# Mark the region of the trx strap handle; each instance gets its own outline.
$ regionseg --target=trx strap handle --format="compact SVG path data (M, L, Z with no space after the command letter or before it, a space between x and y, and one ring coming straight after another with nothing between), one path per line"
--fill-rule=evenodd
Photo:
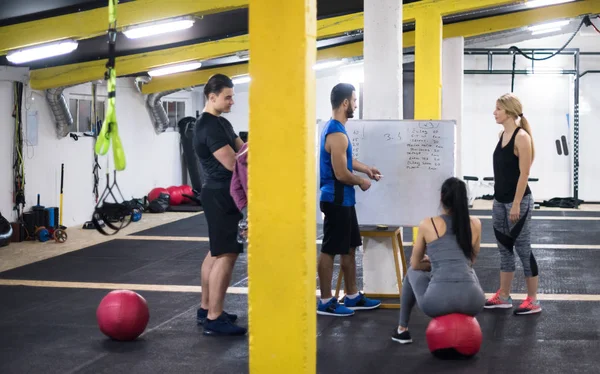
M109 16L109 27L108 31L109 47L109 57L106 65L107 69L105 76L107 83L107 92L108 98L106 116L95 146L95 152L100 155L105 155L108 151L112 141L113 150L113 154L115 165L115 169L121 171L125 169L126 165L126 158L118 131L115 103L116 99L116 83L115 54L115 47L117 35L117 17L116 6L117 0L109 0L108 10Z
M122 203L118 203L119 199L114 192L118 192L121 201L124 200L122 193L116 181L116 171L115 169L113 184L110 184L109 173L106 174L106 187L101 197L99 202L95 208L92 218L92 222L97 231L105 235L115 235L122 229L126 227L131 223L134 213L131 207ZM103 223L114 231L111 232L103 229L102 224ZM108 197L112 197L113 202L107 202Z

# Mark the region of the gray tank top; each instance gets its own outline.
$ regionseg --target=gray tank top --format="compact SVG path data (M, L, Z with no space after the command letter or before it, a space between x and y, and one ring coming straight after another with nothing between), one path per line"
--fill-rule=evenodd
M472 267L472 261L466 257L458 243L453 230L451 217L447 215L440 215L446 225L446 232L437 239L427 244L426 252L430 258L431 264L431 282L479 282Z

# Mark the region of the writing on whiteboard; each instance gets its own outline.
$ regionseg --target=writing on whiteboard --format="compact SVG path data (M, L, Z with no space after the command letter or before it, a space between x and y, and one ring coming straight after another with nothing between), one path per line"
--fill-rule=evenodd
M382 147L389 143L397 143L400 148L399 150L405 149L407 157L404 167L409 170L413 170L417 169L435 171L439 170L442 166L442 161L441 157L444 149L444 141L447 138L443 136L439 128L439 123L431 122L420 122L417 127L408 128L397 131L381 133L374 132L365 136L365 129L364 125L353 129L348 135L352 146L352 158L361 159L362 141L373 141L372 137L376 135L376 142L382 141Z
M410 170L415 169L422 169L436 171L441 167L441 154L444 148L443 142L444 138L438 128L439 124L431 122L419 123L419 128L411 128L407 146L407 152L408 158L406 164L406 168Z

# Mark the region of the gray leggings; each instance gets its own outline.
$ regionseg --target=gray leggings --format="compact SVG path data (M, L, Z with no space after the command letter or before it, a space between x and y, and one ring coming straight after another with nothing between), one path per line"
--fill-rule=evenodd
M477 315L483 309L485 302L485 295L479 283L471 282L440 282L430 283L432 273L409 268L403 283L400 314L400 326L404 327L408 327L411 312L416 302L423 313L432 318L453 313L458 313L473 316Z
M534 277L538 275L538 266L532 251L531 244L531 220L534 204L534 200L530 194L523 197L520 206L520 220L514 224L510 220L510 211L512 207L512 203L505 204L494 200L492 213L493 219L493 226L500 254L501 264L500 268L502 272L515 272L515 257L514 252L516 251L522 264L525 277Z

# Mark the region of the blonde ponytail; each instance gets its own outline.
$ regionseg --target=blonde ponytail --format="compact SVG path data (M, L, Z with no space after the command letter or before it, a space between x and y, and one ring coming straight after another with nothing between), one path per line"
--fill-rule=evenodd
M529 135L531 139L532 155L532 163L535 157L535 150L533 138L531 128L526 118L522 115L520 117L520 127L522 127Z
M506 112L506 114L510 116L514 119L518 126L524 129L529 135L531 139L532 155L531 161L533 162L535 156L535 152L533 138L531 128L527 120L523 115L523 107L521 102L516 95L512 93L508 93L503 95L497 99L497 106Z

